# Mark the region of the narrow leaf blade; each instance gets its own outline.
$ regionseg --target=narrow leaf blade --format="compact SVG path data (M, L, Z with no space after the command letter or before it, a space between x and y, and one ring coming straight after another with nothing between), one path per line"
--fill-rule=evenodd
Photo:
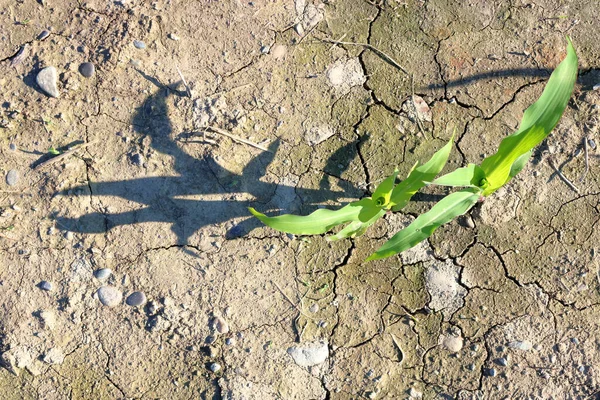
M327 237L327 241L334 241L350 237L354 237L362 235L366 230L370 226L383 216L385 215L386 211L381 209L378 213L369 220L364 222L360 221L354 221L342 229L341 231L334 235Z
M443 168L447 161L452 147L453 137L448 143L434 154L428 162L413 169L405 180L399 183L393 190L391 195L390 204L393 204L392 210L397 211L405 207L415 193L420 189L425 186L427 182L431 182L435 177Z
M480 190L477 188L467 188L449 195L445 197L436 204L427 212L418 217L407 227L397 233L374 253L368 257L366 261L375 260L389 257L413 247L430 236L438 227L467 212L477 201L480 195Z
M511 168L517 159L531 150L546 138L559 121L571 96L577 76L578 60L571 41L567 37L568 43L566 57L553 72L540 98L525 111L518 131L502 140L497 153L483 160L481 167L485 172L489 185L484 192L486 196L503 186L510 178Z
M297 235L313 235L325 233L337 225L353 221L357 221L359 214L363 207L368 205L371 201L370 199L362 199L362 200L351 203L337 210L319 209L307 216L300 216L288 214L273 217L269 217L257 211L251 207L248 208L251 213L266 225L276 230Z
M433 181L432 184L446 186L481 186L481 181L485 178L485 174L479 166L474 164L469 164L467 167L459 168Z

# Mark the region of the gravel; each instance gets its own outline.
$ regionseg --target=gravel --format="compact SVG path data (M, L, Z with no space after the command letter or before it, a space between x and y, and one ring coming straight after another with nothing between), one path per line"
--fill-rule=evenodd
M58 98L60 95L57 85L57 76L58 76L56 68L52 66L50 66L43 69L37 74L36 79L37 83L44 93L51 97Z
M213 322L213 326L216 331L220 334L225 334L229 332L230 331L229 326L226 320L221 317L218 316L214 318Z
M133 43L134 47L136 47L138 49L144 49L146 48L146 44L142 41L138 40L134 40Z
M97 293L99 299L102 304L109 307L113 307L118 305L121 303L123 296L121 291L114 287L110 286L103 286L98 289Z
M101 268L103 269L99 269L94 272L94 276L99 280L105 280L109 278L112 273L112 270L108 268Z
M18 171L13 169L14 170L9 170L6 176L6 182L9 186L13 186L17 185L19 179L19 175Z
M52 283L47 281L41 281L38 285L40 289L47 291L52 291L53 287Z
M50 34L51 33L47 30L43 30L37 37L37 40L41 40L39 41L46 39Z
M216 373L221 370L221 365L218 363L212 363L210 366L210 370L214 373Z
M132 293L128 296L126 300L126 304L133 307L141 306L147 302L147 298L143 292L142 292L137 291Z

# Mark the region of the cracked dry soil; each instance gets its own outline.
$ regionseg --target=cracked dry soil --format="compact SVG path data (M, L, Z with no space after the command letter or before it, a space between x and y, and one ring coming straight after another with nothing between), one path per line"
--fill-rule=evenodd
M600 209L600 151L596 149L600 74L598 67L600 35L596 1L364 1L360 0L150 1L0 0L0 167L7 178L0 189L0 398L5 399L405 399L593 399L600 393L600 283L598 254ZM328 244L322 236L299 238L273 232L250 219L246 207L306 214L320 206L333 207L368 194L374 184L399 166L401 176L444 144L455 129L459 136L446 170L481 159L518 126L523 110L538 97L550 72L564 55L564 34L570 34L580 57L580 74L575 93L560 124L517 178L466 216L439 229L430 240L394 258L363 264L365 257L444 192L430 188L401 214L389 214L360 238ZM103 306L96 290L108 284L125 296L143 291L146 304ZM60 98L47 97L36 83L36 74L47 65L57 68ZM269 148L268 153L203 130L210 125ZM63 151L80 143L92 143L48 164L50 146ZM570 190L547 162L551 159L579 189ZM93 62L96 71L89 79L78 72L82 62ZM179 67L190 91L180 80ZM97 271L110 268L108 277Z

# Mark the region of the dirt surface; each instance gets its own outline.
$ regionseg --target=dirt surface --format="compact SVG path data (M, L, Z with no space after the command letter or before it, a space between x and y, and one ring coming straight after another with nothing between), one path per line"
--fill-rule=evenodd
M409 399L593 399L600 393L600 230L600 179L598 137L600 30L597 1L453 1L247 0L145 1L0 0L0 230L0 398L5 399ZM424 161L457 131L457 139L446 171L483 158L517 127L524 109L538 97L550 72L565 55L565 34L571 35L579 56L581 75L563 120L519 176L464 217L443 227L428 241L397 257L364 264L365 257L432 203L440 189L428 189L401 214L389 214L360 238L331 243L323 237L294 237L265 228L249 217L248 205L271 214L290 212L306 214L322 206L335 207L365 195L397 166L404 177L417 160ZM268 148L267 152L219 134L212 127ZM52 70L45 70L51 87L44 89L37 74L48 65L56 68L56 88ZM553 170L551 160L578 189L573 191Z

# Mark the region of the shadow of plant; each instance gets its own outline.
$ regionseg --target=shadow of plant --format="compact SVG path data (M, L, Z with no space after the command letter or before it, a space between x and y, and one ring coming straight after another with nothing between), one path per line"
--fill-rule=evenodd
M218 164L211 155L196 158L185 152L173 138L173 127L168 115L167 96L182 96L186 94L163 86L153 78L142 74L146 78L161 88L157 93L150 95L136 111L131 122L136 132L150 139L150 146L158 152L172 157L174 169L179 176L146 177L129 180L90 183L89 189L86 185L61 192L61 195L89 193L90 188L93 196L114 196L144 205L139 209L118 213L93 212L74 219L57 215L57 222L62 229L83 233L104 233L118 226L148 222L159 222L171 224L171 229L177 236L178 245L186 245L193 234L204 226L221 223L237 218L249 217L228 229L226 236L229 239L243 236L261 224L249 214L247 207L257 203L260 209L273 211L280 208L270 200L280 192L297 194L303 199L303 208L316 209L319 202L349 197L345 191L333 191L322 181L319 189L305 189L260 180L275 157L280 144L279 138L269 146L269 152L263 152L250 161L240 174L229 171ZM348 166L356 154L356 143L350 143L341 147L331 155L327 164L339 164L341 159L345 159L344 165ZM222 200L188 199L181 197L202 195L229 199ZM243 193L248 193L253 200L236 199ZM352 186L346 182L348 189L353 190Z

